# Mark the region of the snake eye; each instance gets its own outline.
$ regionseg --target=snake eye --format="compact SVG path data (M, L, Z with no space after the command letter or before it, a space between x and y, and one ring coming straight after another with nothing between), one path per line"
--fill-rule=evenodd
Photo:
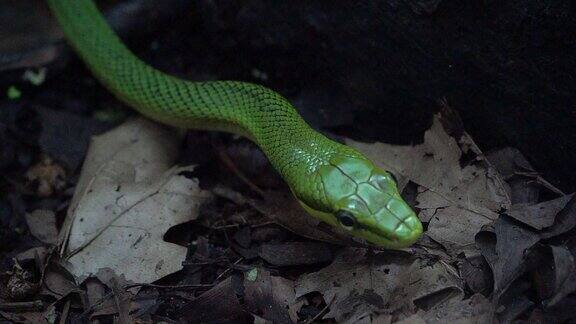
M350 212L345 210L339 210L336 214L336 216L338 220L343 227L347 229L351 229L355 226L356 222L354 215Z

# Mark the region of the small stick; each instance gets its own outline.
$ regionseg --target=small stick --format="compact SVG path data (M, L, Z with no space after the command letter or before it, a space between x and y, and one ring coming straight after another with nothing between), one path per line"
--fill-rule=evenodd
M22 302L4 303L0 303L0 310L5 311L25 311L42 310L44 307L44 303L40 300L34 300L36 301Z

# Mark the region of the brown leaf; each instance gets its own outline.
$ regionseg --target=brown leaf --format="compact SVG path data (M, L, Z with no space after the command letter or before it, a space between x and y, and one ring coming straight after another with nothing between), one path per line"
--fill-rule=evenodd
M464 280L471 291L488 296L494 287L491 269L486 260L482 255L479 255L463 260L459 268L462 279Z
M506 212L507 215L530 226L535 229L540 230L553 225L557 215L567 204L573 197L573 193L572 195L568 195L555 199L536 204L516 204L511 206L510 210Z
M442 244L453 255L464 252L474 255L477 251L474 245L474 236L482 227L498 217L497 212L502 208L507 208L510 204L510 199L503 181L495 169L483 158L482 154L468 135L464 132L458 140L449 136L442 124L441 116L435 116L433 126L424 134L424 143L414 146L399 146L380 143L368 144L347 140L347 143L363 152L382 168L404 177L420 186L416 198L420 212L419 217L425 222L430 220L427 233L432 238ZM463 165L461 160L464 152L471 152L477 155L476 159Z
M296 301L293 282L287 279L281 277L271 276L269 272L262 268L255 268L244 274L244 298L246 307L248 311L274 323L293 323L297 322L297 311L302 304ZM254 279L253 272L257 272Z
M476 235L476 241L492 270L494 278L494 292L497 301L508 288L512 282L526 271L527 253L529 248L539 241L539 235L532 231L521 226L508 217L502 216L494 223L493 228L486 228Z
M545 260L544 262L548 261L551 265L551 269L552 273L547 276L540 275L540 277L549 279L552 289L550 296L545 296L547 297L544 303L547 307L551 307L557 304L562 299L576 290L576 263L575 258L571 251L566 246L548 246L552 257L551 260ZM543 267L540 269L547 269L549 268Z
M572 230L576 225L576 195L573 194L571 199L567 202L563 209L556 215L555 221L553 225L549 227L544 229L540 233L541 238L545 239L554 237L568 232Z
M333 263L317 272L305 275L298 279L296 287L296 296L300 297L312 292L317 291L323 294L326 301L331 301L330 310L323 318L334 318L339 322L353 323L376 313L387 313L402 308L415 309L419 305L423 307L431 307L436 304L462 295L461 281L455 276L455 270L441 262L429 263L425 260L417 259L406 253L398 251L387 251L373 255L365 250L353 248L346 248L339 253Z
M199 297L189 302L180 309L178 317L180 317L184 320L191 323L210 323L229 322L235 320L239 321L246 318L247 316L243 309L242 305L238 299L238 294L241 293L240 289L236 289L238 279L233 276L224 280L214 287L200 295Z
M61 233L62 251L70 271L81 281L88 276L98 273L102 269L111 269L129 281L139 283L149 283L182 268L181 261L186 255L186 248L164 241L163 236L170 227L196 218L202 203L210 199L209 193L200 189L198 181L179 175L180 170L174 167L179 139L174 131L144 119L136 119L128 122L108 132L93 139Z
M72 276L63 268L59 266L55 263L52 263L46 270L44 277L41 293L43 295L53 296L54 298L59 299L63 298L71 292L77 290L78 288Z
M527 172L534 172L533 168L523 155L518 149L510 147L506 147L501 149L489 152L486 157L495 168L496 168L503 178L507 180L515 175L520 171Z
M420 315L427 324L463 323L470 324L475 323L477 324L492 323L494 316L494 309L492 303L481 294L476 294L465 300L452 300L447 303L440 304L432 309Z

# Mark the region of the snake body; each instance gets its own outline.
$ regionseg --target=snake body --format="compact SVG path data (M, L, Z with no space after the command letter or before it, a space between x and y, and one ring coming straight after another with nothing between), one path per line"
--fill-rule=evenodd
M135 56L123 43L108 25L96 6L91 0L48 0L51 10L59 22L69 42L97 78L121 100L149 118L177 127L216 130L238 133L251 139L262 149L274 167L288 184L294 195L309 214L332 225L349 230L351 234L387 248L402 248L416 241L422 232L422 226L416 215L400 196L395 180L389 173L378 168L362 154L354 149L331 140L310 127L287 100L277 93L260 85L236 81L193 82L174 77L153 68Z

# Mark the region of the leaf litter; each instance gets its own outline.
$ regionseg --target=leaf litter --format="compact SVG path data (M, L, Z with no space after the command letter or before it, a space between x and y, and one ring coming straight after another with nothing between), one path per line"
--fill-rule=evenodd
M35 248L20 256L25 268L39 269L42 274L39 295L52 297L53 304L42 313L26 312L24 318L35 319L69 316L71 300L81 300L82 312L75 318L90 319L112 317L122 320L151 322L159 313L193 322L228 322L289 323L295 322L382 323L483 323L498 320L508 322L523 318L567 319L570 315L555 310L570 302L575 290L574 229L576 222L574 195L561 195L545 181L537 181L533 169L517 150L507 148L484 155L458 123L444 115L437 115L420 145L406 146L345 141L365 153L381 166L396 174L405 193L414 192L414 206L427 229L423 238L413 247L397 251L385 251L370 246L307 216L285 189L277 188L258 190L264 197L255 198L253 193L226 188L228 175L214 176L218 183L211 191L200 189L198 181L190 176L195 168L176 168L179 137L177 133L141 119L129 122L92 141L59 238L59 258ZM42 244L54 244L54 215L40 210L27 216L31 230ZM202 211L203 219L192 228L196 236L188 248L164 241L165 233L173 227L199 217ZM138 291L126 290L129 282L138 284ZM243 143L240 155L252 158ZM232 155L229 160L242 165L241 157ZM15 318L12 312L2 312L8 318Z
M378 165L418 185L416 200L416 207L420 210L419 217L428 224L427 235L441 244L453 255L463 252L472 255L478 252L474 244L474 235L483 226L498 218L498 211L510 207L510 199L502 180L495 169L487 162L470 137L464 133L460 139L453 138L446 131L442 118L438 115L434 117L432 126L424 135L424 143L413 146L398 146L381 143L369 144L347 140L347 144L357 148L365 153ZM463 166L461 161L464 154L474 154L476 157Z
M170 227L197 218L199 205L210 197L198 187L198 183L178 174L182 169L173 168L177 153L178 138L171 131L143 119L127 123L105 134L95 137L90 147L67 217L62 236L62 257L67 263L70 272L80 279L96 274L102 269L109 268L128 282L149 283L179 270L186 253L186 248L163 241L163 235Z

